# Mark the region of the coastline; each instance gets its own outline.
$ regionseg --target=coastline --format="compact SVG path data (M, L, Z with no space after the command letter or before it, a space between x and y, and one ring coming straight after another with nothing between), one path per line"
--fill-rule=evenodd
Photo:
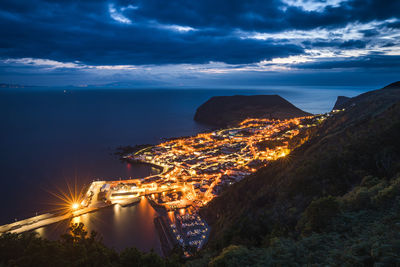
M108 181L94 181L86 191L84 199L80 202L70 203L72 208L70 213L64 216L55 217L50 220L41 220L32 225L22 221L17 232L29 231L47 225L117 204L121 206L128 206L134 202L133 197L147 197L151 206L155 212L154 226L157 230L159 240L162 244L163 253L168 254L173 248L175 241L190 255L190 248L201 249L208 239L210 232L210 228L204 218L200 216L198 209L220 193L213 188L218 184L240 180L262 166L263 161L253 162L255 158L281 157L289 153L281 148L269 151L256 151L253 145L254 139L241 132L253 130L253 135L264 137L264 132L272 136L276 131L288 138L297 135L300 131L293 131L291 124L300 125L300 118L284 121L270 121L266 119L249 119L244 121L236 128L229 128L222 130L195 135L194 137L184 137L186 143L182 144L179 138L174 138L169 142L156 145L135 145L135 152L129 151L125 154L119 153L121 161L137 165L147 165L156 170L157 174L153 174L137 179L112 180ZM211 157L212 162L196 159L173 156L174 149L189 157L199 156L199 149ZM237 165L230 164L230 159L223 156L228 152L232 155L236 155ZM154 194L168 194L162 201L154 201ZM220 166L227 169L223 175L219 169ZM167 217L171 215L168 211L172 211L173 220ZM274 130L271 130L270 124L274 126ZM307 124L301 127L312 127ZM243 149L242 143L247 144ZM189 210L192 206L196 210ZM202 179L201 184L197 180ZM250 167L249 161L253 163ZM169 191L180 191L175 193ZM216 161L219 167L215 166ZM203 166L197 162L202 162ZM230 174L229 169L233 169Z

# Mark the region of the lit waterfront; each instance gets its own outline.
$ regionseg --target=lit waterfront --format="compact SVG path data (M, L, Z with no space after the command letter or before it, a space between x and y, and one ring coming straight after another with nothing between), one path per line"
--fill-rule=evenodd
M180 212L157 217L157 225L159 233L164 241L163 248L165 254L177 244L183 247L195 247L199 250L206 242L210 230L207 224L198 214L198 209L220 194L223 187L239 181L274 160L287 156L292 148L306 141L308 137L306 133L308 129L315 126L326 118L328 114L283 120L257 119L248 119L243 121L235 127L201 134L191 137L177 138L151 147L145 148L137 152L124 156L125 160L155 164L163 168L161 173L140 179L134 179L111 181L93 181L85 192L77 194L69 189L71 197L65 196L60 197L65 203L67 209L64 213L44 215L46 218L33 218L5 226L2 232L6 231L18 233L35 229L44 236L43 230L38 228L71 218L71 223L83 223L88 226L93 222L88 219L96 219L96 215L90 216L86 214L114 205L113 215L118 223L118 218L126 206L141 202L138 209L148 204L143 202L146 195L152 203L163 210L180 210ZM118 229L122 229L128 225L122 225L112 225L117 231L113 237L118 236ZM302 133L296 145L292 144L291 139ZM156 218L156 212L151 208L146 209L155 212L146 218ZM183 209L188 208L188 215Z
M272 161L287 156L292 148L306 141L308 137L306 133L308 129L315 126L326 118L328 114L283 120L257 119L247 119L234 128L225 129L206 133L202 133L192 137L177 138L152 147L144 148L137 152L124 156L125 160L150 163L163 167L163 171L159 174L147 177L142 179L92 183L80 204L82 209L115 204L119 207L136 201L138 197L147 195L153 204L168 210L182 210L189 207L187 215L175 213L160 217L158 223L161 233L165 235L164 250L169 251L175 243L184 247L195 247L199 249L206 243L209 229L206 223L197 213L198 209L220 194L223 188L237 182ZM299 134L303 135L293 145L291 140ZM172 233L170 237L166 231Z
M100 234L103 238L104 243L119 250L129 247L137 247L144 251L149 251L153 248L158 254L162 255L159 238L153 222L154 217L158 215L146 198L142 198L138 204L130 206L124 207L116 205L112 207L99 210L93 213L89 213L34 230L43 237L54 240L59 238L60 235L65 233L68 229L70 222L76 223L80 222L84 223L88 231L94 230Z

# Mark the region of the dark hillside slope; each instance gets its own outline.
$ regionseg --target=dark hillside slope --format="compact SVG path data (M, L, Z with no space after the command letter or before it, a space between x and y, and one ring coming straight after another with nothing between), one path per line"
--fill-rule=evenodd
M338 96L334 106L332 110L336 110L341 109L341 107L345 105L345 103L351 98L344 96Z
M195 115L194 120L200 122L216 126L223 127L234 124L248 118L269 118L282 119L306 116L310 115L310 113L305 112L295 106L283 98L277 95L254 95L252 96L237 95L233 96L220 96L212 97L198 108Z
M395 88L399 89L400 87L400 81L396 81L398 82L394 82L384 87L383 89L391 89Z
M375 106L380 105L384 108L398 100L397 92L400 88L400 82L395 82L390 84L379 90L370 91L359 95L355 97L349 98L340 105L340 108L347 108L352 107L359 104L364 105L372 104ZM373 107L367 109L367 111L373 109ZM389 98L393 96L392 100ZM366 111L365 114L369 114Z
M323 197L332 196L344 196L369 177L375 177L380 181L391 181L400 170L400 89L392 87L366 93L351 99L346 104L346 110L328 118L305 144L295 150L286 158L272 163L246 179L234 185L208 205L202 212L207 217L213 228L209 248L220 249L232 244L240 244L250 246L268 246L273 237L302 235L313 232L319 233L339 208ZM322 200L318 205L327 205L322 208L317 208L317 218L321 219L319 223L311 223L300 219L306 217L308 211L313 210L312 201Z

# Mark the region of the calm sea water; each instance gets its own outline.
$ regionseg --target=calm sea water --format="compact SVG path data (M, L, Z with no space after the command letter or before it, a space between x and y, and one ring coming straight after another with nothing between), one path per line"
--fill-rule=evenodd
M226 89L212 90L172 89L120 90L70 90L30 88L26 89L0 90L0 204L0 225L57 208L56 203L61 202L50 193L68 192L67 184L75 185L79 188L95 179L112 179L147 176L152 171L146 165L132 166L121 163L113 154L117 146L160 142L161 138L191 135L208 128L204 125L196 124L193 119L196 108L212 96L243 94L249 95L260 94L279 94L303 110L313 113L327 112L331 109L338 95L354 96L373 88L337 87L281 87L252 90L230 90ZM144 199L139 205L117 210L111 208L83 216L79 220L83 221L90 230L96 230L101 233L106 244L119 249L129 246L136 246L146 251L152 248L159 252L159 242L152 222L155 212ZM45 237L55 238L66 229L67 222L37 230Z

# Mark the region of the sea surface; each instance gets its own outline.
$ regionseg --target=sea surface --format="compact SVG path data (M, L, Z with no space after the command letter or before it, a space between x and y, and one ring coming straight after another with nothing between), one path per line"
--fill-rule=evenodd
M375 88L359 87L268 87L249 90L219 89L73 89L47 88L0 89L0 225L46 212L58 209L63 202L58 196L80 189L95 179L108 180L145 177L154 171L148 165L133 165L121 163L114 154L116 148L120 146L140 144L157 144L164 138L192 135L210 128L192 121L196 108L212 96L233 95L279 94L301 109L313 113L323 113L331 110L338 95L353 96ZM98 231L106 244L119 250L131 246L135 246L144 251L154 250L161 254L157 233L152 221L156 213L145 198L137 205L124 208L112 207L74 219L84 222L88 229ZM35 230L44 237L54 239L66 231L69 221Z

